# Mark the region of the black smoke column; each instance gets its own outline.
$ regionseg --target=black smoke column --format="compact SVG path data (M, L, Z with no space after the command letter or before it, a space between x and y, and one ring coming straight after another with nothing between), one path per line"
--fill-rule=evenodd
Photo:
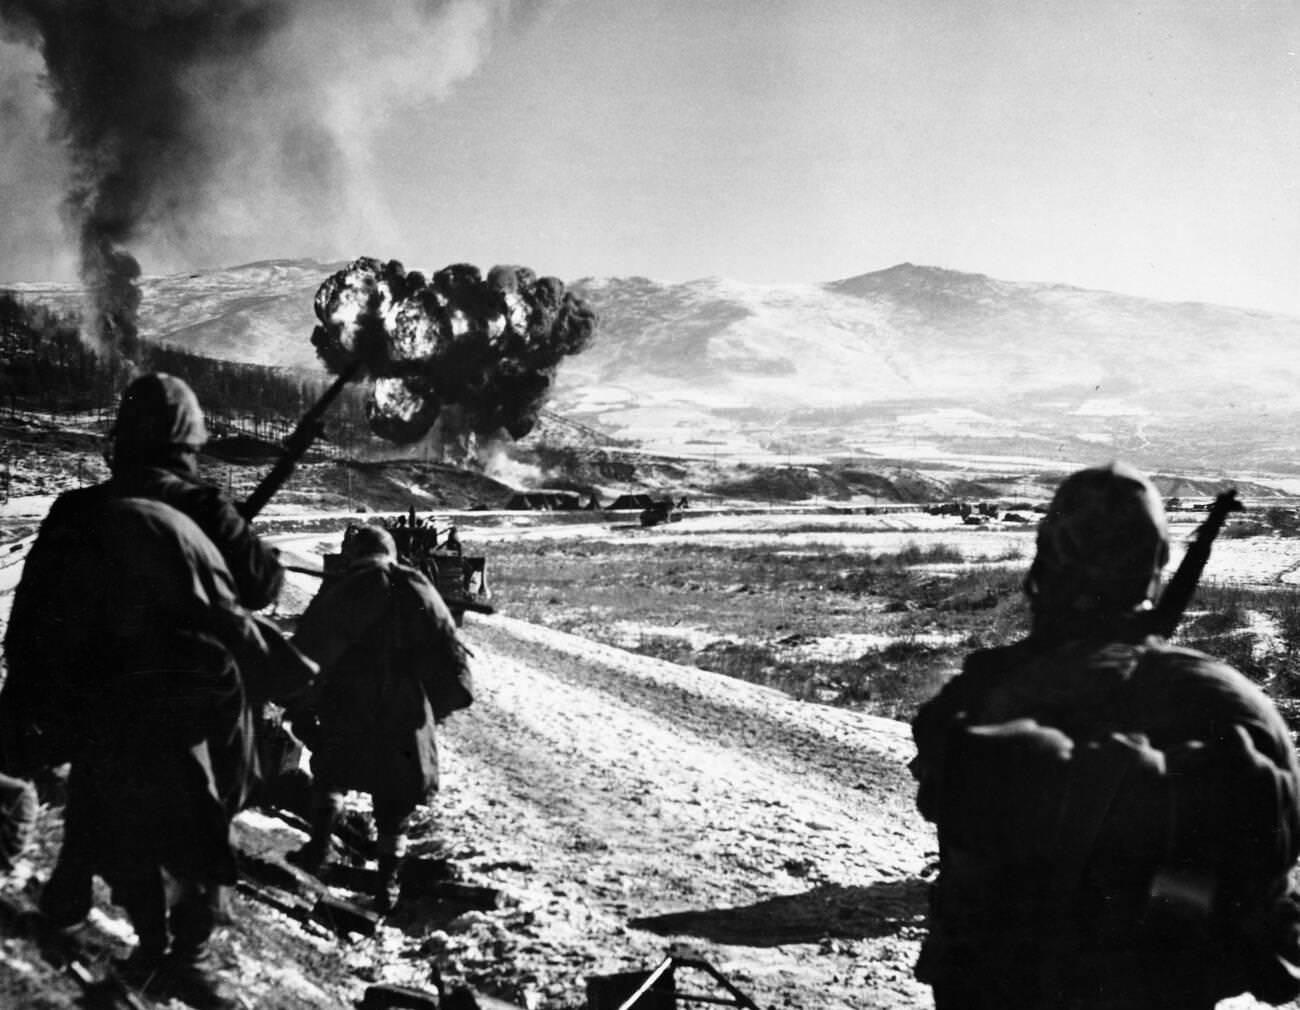
M138 264L127 248L152 224L184 212L199 200L211 155L194 74L197 69L246 59L285 15L284 0L0 0L0 29L39 48L45 60L48 82L59 114L55 130L71 150L74 173L64 207L79 242L81 273L92 299L93 333L106 349L134 360L137 350Z

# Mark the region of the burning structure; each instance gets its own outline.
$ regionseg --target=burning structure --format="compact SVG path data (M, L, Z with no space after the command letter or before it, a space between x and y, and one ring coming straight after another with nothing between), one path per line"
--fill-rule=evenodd
M444 438L490 440L504 433L517 440L530 432L546 399L561 359L585 349L595 333L596 317L589 307L554 277L539 277L526 267L496 266L484 276L475 266L455 263L427 277L396 262L363 257L329 277L316 292L315 309L319 322L311 338L320 359L332 374L354 376L363 371L372 379L366 411L373 432L383 438L401 444L419 441L440 421Z

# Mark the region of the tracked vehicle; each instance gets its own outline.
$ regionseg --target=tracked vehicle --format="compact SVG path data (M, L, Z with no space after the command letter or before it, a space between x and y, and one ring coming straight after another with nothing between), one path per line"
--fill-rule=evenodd
M683 496L678 502L670 498L656 500L652 500L651 504L640 513L640 524L644 527L651 527L666 523L682 521L682 510L687 507L687 499Z
M435 519L420 519L412 507L407 515L395 518L385 518L378 520L393 536L401 562L422 572L435 585L459 626L466 611L492 614L495 608L491 606L485 556L465 554L456 529L451 523L439 526ZM341 573L344 566L344 553L324 555L324 575L327 580ZM344 533L344 548L357 525L352 523Z

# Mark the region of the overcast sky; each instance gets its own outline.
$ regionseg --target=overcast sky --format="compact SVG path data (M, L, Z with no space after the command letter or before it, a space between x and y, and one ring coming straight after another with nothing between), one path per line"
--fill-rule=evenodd
M170 223L164 210L136 251L147 274L283 257L392 257L424 270L459 261L520 263L563 278L637 274L668 281L713 276L760 282L828 281L911 261L1014 280L1054 281L1170 299L1195 299L1300 314L1300 9L1295 0L1088 0L569 0L544 7L493 0L379 0L341 5L276 37L264 55L277 72L213 91L213 103L236 102L212 123L234 123L204 211ZM36 85L42 63L32 49L0 44L0 279L70 279L74 272L57 211L66 160L45 135L51 102ZM265 158L302 116L316 119L331 139L335 171L318 171L314 156Z

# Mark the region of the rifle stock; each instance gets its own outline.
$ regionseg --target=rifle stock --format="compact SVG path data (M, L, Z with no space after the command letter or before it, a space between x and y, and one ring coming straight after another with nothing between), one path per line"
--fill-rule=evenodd
M270 470L245 501L237 506L240 513L247 521L252 521L291 475L296 465L321 433L322 419L328 408L341 393L344 387L360 373L361 362L355 362L338 376L317 401L302 417L292 433L285 440L285 450Z
M1198 529L1178 568L1170 579L1151 613L1152 632L1166 638L1172 636L1194 594L1210 554L1212 544L1230 513L1245 508L1237 498L1235 489L1228 489L1217 496L1205 520Z

